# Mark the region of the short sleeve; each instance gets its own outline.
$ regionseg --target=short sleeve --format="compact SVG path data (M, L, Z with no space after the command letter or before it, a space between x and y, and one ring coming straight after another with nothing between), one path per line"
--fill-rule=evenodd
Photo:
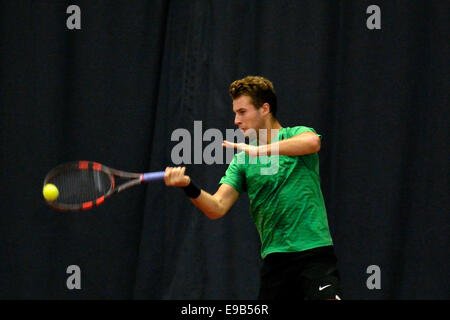
M298 126L290 128L289 129L288 136L289 138L300 134L308 131L312 132L318 135L321 140L322 140L322 135L317 133L314 128L303 126Z
M238 162L238 158L239 154L236 154L226 170L225 174L220 181L219 184L223 184L223 183L227 184L231 186L239 193L246 191L245 180L245 174L242 169L240 164Z

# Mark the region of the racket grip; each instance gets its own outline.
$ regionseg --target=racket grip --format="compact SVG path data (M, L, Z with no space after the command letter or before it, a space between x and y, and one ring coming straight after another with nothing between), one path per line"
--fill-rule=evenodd
M141 178L141 182L146 182L162 180L164 177L165 171L160 171L158 172L151 172L142 174Z

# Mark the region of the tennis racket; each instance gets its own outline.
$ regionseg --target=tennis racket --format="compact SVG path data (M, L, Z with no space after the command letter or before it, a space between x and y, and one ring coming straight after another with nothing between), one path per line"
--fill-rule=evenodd
M44 186L51 183L57 187L59 194L57 198L52 201L46 200L47 204L54 209L65 211L69 211L88 210L103 203L109 197L122 191L145 182L158 181L164 178L164 171L143 173L134 173L117 170L96 162L88 161L78 161L60 165L51 170L44 179ZM120 185L116 185L116 178L127 179Z

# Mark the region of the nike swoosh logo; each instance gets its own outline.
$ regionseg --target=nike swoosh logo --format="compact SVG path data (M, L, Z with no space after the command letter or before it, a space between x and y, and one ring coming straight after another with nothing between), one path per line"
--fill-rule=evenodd
M321 291L326 288L332 285L330 284L328 285L322 286L324 287L319 286L319 291Z

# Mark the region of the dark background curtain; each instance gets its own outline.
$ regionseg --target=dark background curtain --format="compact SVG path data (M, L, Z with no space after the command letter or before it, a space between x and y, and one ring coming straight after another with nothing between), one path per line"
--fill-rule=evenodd
M212 221L192 206L181 190L155 183L129 190L92 210L75 214L52 211L43 201L41 190L45 174L59 163L77 160L93 160L118 169L139 172L162 170L172 164L171 151L177 142L170 139L174 129L185 128L193 133L194 121L202 121L202 129L234 129L228 86L234 80L249 75L263 75L273 81L279 100L278 118L283 126L307 125L323 135L320 157L321 181L341 276L345 299L450 299L449 268L448 141L449 45L449 1L395 1L138 1L58 1L4 0L0 4L0 299L256 299L259 283L259 239L249 213L248 199L245 193L223 219ZM214 193L227 164L187 164L187 171L204 190ZM73 3L81 8L81 30L68 30L66 8ZM366 7L374 4L381 8L381 30L368 30ZM68 290L66 268L77 264L81 270L81 290ZM366 269L373 264L381 268L381 289L368 290Z

